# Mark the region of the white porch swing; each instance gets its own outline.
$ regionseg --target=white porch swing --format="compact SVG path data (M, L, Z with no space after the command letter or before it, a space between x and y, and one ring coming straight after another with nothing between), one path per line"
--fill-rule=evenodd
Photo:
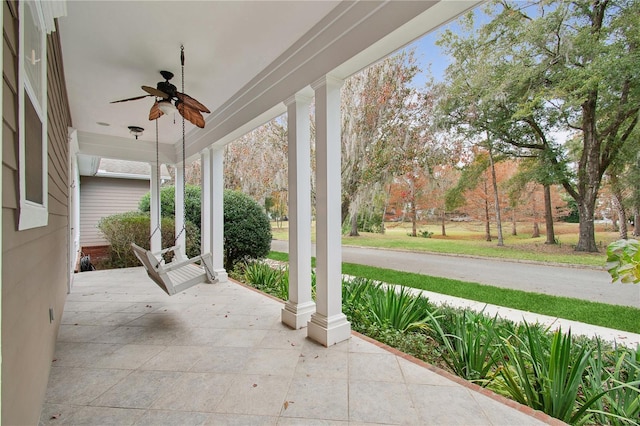
M134 243L130 243L134 253L146 270L149 277L164 291L170 296L181 292L197 284L208 282L213 283L217 282L217 275L213 269L211 253L205 253L192 258L188 258L182 254L182 248L175 244L186 229L186 220L185 209L183 209L182 228L174 240L174 246L155 252L143 248ZM156 175L159 179L160 174L158 128L158 119L162 114L156 107L158 103L157 100L151 110L150 119L156 120L156 163L157 171ZM181 110L182 120L182 172L184 177L186 160L185 155L185 118ZM181 47L182 85L181 101L188 97L184 93L184 48ZM183 203L186 198L186 183L183 178ZM156 232L160 230L161 220L151 234L150 240ZM165 257L168 253L172 253L172 258L170 262L165 262Z

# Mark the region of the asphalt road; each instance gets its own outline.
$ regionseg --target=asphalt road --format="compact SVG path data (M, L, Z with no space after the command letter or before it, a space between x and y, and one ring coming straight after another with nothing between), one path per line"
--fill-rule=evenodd
M640 308L640 284L630 284L612 283L609 274L603 270L588 268L580 268L479 258L380 249L343 246L342 258L344 262L374 266L383 268L480 283L500 287L607 303ZM288 241L272 240L272 251L288 252ZM312 249L315 256L315 245Z

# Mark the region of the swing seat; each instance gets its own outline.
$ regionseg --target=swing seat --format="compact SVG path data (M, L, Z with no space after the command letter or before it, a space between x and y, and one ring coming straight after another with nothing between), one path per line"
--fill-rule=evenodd
M178 245L163 250L155 254L133 243L131 245L134 253L146 269L148 276L164 291L170 296L183 291L197 284L206 282L213 283L217 282L217 278L212 266L212 257L211 253L203 254L190 259L183 257ZM171 250L174 254L174 258L170 263L165 263L163 255ZM200 261L200 266L194 263Z

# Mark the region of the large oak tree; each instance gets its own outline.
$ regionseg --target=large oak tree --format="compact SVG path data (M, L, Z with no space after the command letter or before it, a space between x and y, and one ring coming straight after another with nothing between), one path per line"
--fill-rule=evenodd
M451 96L448 111L460 126L491 133L493 137L511 146L518 155L543 155L549 178L557 179L578 205L580 220L578 251L596 251L594 213L603 175L622 150L637 126L640 101L640 2L633 0L545 0L522 2L501 1L492 3L483 11L489 22L481 26L471 14L461 21L459 31L447 31L439 43L455 58L447 73ZM566 147L553 137L561 132L573 132L580 141L577 161L566 166Z

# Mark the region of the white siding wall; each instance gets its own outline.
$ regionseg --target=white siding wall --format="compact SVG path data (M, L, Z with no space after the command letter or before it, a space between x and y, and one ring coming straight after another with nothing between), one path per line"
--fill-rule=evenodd
M137 210L139 201L143 195L149 191L149 180L141 180L99 177L81 176L80 183L80 245L84 247L106 245L108 244L97 226L100 219L113 214Z

